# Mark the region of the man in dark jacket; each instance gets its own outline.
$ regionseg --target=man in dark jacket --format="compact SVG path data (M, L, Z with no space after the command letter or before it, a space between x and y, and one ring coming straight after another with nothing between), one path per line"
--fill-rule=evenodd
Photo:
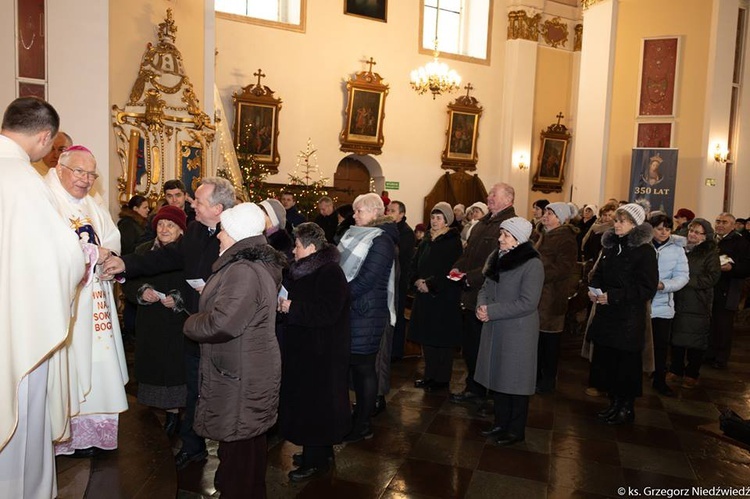
M197 219L188 226L184 237L176 243L143 255L126 255L121 259L113 256L106 261L104 267L105 274L113 274L125 272L125 278L131 278L184 269L185 279L205 280L212 274L212 266L219 256L219 242L216 235L220 229L219 223L221 213L235 205L235 193L230 181L217 177L204 179L196 191L194 205ZM198 394L198 373L200 361L200 351L197 343L186 338L185 343L185 358L187 397L184 416L180 429L182 448L175 458L178 470L184 468L190 463L204 460L207 456L205 440L193 431L193 422ZM194 289L190 289L185 297L185 307L189 314L197 313L202 284Z
M334 237L338 224L338 217L334 209L334 204L332 199L327 196L322 196L318 202L318 208L319 214L315 217L314 222L323 229L327 241L332 244L334 243Z
M291 235L294 228L298 225L307 221L304 215L301 214L296 206L296 202L294 193L286 191L282 193L280 200L286 211L286 229Z
M397 320L394 332L391 355L392 359L401 359L404 354L404 348L406 321L404 314L409 278L409 270L415 247L415 233L406 221L406 212L405 203L393 199L386 209L386 213L393 218L396 223L399 232L398 259L399 268L398 273L397 301L396 310Z
M516 216L513 205L515 194L514 188L506 183L497 183L489 192L487 202L489 213L476 224L472 230L463 254L456 263L454 271L465 273L465 287L462 293L462 303L464 319L462 342L462 354L467 366L467 374L464 391L450 395L451 402L458 403L482 400L486 393L486 389L474 381L476 362L483 323L475 315L477 296L484 280L482 270L489 255L497 248L501 222Z
M722 213L715 219L715 231L719 249L721 268L721 277L714 290L714 297L711 324L711 340L707 358L715 369L725 369L730 356L734 317L738 308L744 279L750 275L750 243L734 230L735 218L731 213Z

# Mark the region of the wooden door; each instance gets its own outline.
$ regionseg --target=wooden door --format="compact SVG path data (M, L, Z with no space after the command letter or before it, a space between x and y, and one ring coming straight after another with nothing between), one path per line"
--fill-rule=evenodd
M344 158L339 164L334 175L334 188L330 195L336 198L336 205L351 204L358 195L366 193L370 191L370 182L371 178L367 167L361 162L352 158Z

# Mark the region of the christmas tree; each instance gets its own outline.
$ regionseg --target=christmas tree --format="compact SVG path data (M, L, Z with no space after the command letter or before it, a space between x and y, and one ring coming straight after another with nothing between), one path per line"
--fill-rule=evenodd
M289 174L289 186L293 186L290 190L294 192L298 209L308 220L312 220L315 216L317 211L317 203L320 198L328 195L325 185L329 179L322 177L318 169L316 151L312 143L311 139L308 139L306 149L300 152L297 156L297 160L295 172Z
M238 162L242 176L243 187L246 192L246 201L257 203L269 198L274 197L266 180L271 173L268 167L260 163L256 162L252 155L238 155Z

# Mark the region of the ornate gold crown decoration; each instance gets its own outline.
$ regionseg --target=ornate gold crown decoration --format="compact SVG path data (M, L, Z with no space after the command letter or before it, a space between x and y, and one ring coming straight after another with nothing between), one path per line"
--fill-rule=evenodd
M538 13L533 16L529 16L527 12L523 10L517 10L508 12L508 24L507 37L509 40L514 39L522 39L532 41L538 41L539 35L539 25L542 16Z
M594 5L603 1L604 0L581 0L581 6L583 10L585 10Z

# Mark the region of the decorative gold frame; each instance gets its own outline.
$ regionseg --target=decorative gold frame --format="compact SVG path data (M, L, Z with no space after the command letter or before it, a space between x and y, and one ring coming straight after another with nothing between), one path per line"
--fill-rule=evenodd
M538 156L537 166L532 183L532 190L546 193L557 192L562 192L565 175L568 147L571 137L566 126L559 123L563 116L561 112L557 117L559 122L551 125L540 133L541 143Z
M562 22L558 16L552 19L546 21L541 25L540 33L546 44L553 48L557 48L559 46L566 47L568 40L569 32L567 23Z
M278 139L279 131L278 118L282 100L273 96L274 92L267 86L261 84L261 79L265 76L260 68L254 75L258 77L258 81L254 84L243 87L240 93L235 92L232 97L235 109L235 118L233 128L234 143L238 158L242 160L252 156L256 162L267 167L271 173L277 173L280 162L280 156L278 152ZM250 133L255 133L259 140L267 140L268 142L262 144L262 149L258 150L257 145L251 143ZM252 130L260 125L260 129L254 132Z
M339 137L342 152L352 152L358 154L381 154L384 141L383 128L385 99L389 92L389 86L383 83L380 74L372 72L372 65L377 63L371 58L367 62L370 66L369 70L356 73L355 77L348 80L346 86L348 94L344 126Z
M448 123L445 134L446 138L445 146L441 156L443 169L450 169L458 171L475 170L478 159L477 143L478 139L479 120L484 110L479 104L477 99L468 94L473 88L470 83L465 87L467 94L459 97L448 106Z

